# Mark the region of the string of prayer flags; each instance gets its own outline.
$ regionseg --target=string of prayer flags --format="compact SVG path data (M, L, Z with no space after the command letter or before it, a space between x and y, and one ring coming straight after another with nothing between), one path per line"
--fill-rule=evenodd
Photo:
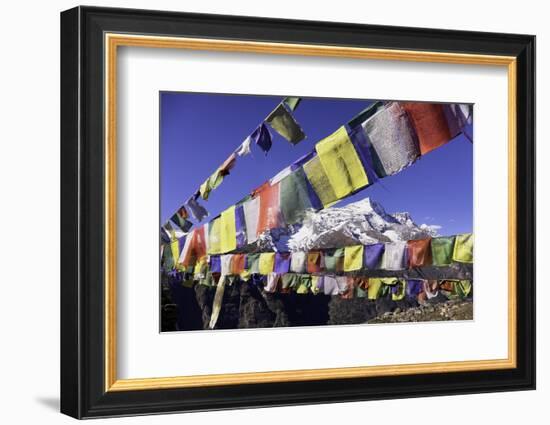
M295 111L301 101L301 98L299 97L287 97L281 102L291 111Z
M367 175L364 169L355 149L348 136L346 128L342 126L334 133L317 143L315 147L320 161L337 198L340 199L368 185L369 183Z
M409 264L409 268L426 266L432 264L431 238L425 238L427 239L412 240L408 241L407 246L408 252L407 252Z
M287 140L294 145L305 139L305 134L283 102L281 102L268 116L265 120L274 130Z
M201 221L207 216L208 216L208 212L203 206L199 204L194 195L186 202L186 205L189 210L195 219L200 222Z
M446 266L451 264L453 255L455 240L454 235L449 237L442 237L432 238L431 242L432 258L432 264L435 266Z
M364 130L372 146L374 167L379 177L389 176L399 172L413 163L420 155L416 134L407 114L398 102L392 102L377 110L379 111L362 124Z
M453 256L453 260L457 262L466 263L473 263L473 248L474 238L473 234L469 233L470 234L462 234L456 236L454 249Z
M244 269L252 273L264 274L258 265L253 269L255 261L265 261L268 256L273 264L269 272L286 273L347 273L362 270L382 270L395 271L432 266L450 266L453 262L464 263L473 263L473 234L462 234L457 236L430 238L363 245L355 245L338 248L318 249L310 251L296 251L280 250L258 253L228 253L221 248L223 239L229 239L223 244L234 244L235 238L222 235L233 233L232 216L237 209L232 207L206 225L191 231L188 235L181 238L173 238L162 246L166 247L162 255L169 249L176 260L171 267L192 267L197 263L203 261L207 255L214 257L220 254L224 254L231 258L236 255L243 256ZM265 262L261 267L265 271Z

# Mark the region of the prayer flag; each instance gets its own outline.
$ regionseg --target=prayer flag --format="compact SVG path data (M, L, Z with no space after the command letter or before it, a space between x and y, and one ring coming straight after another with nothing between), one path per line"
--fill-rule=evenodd
M368 283L368 287L367 291L368 299L375 300L378 298L381 291L383 280L384 279L378 278L369 278Z
M257 235L261 234L265 231L281 226L279 198L279 192L280 182L272 186L267 183L260 189L258 196L260 201L259 204L259 213L257 229Z
M200 222L204 217L208 216L208 212L204 207L199 204L197 200L193 197L191 197L186 203L187 206L194 218Z
M217 217L209 223L208 230L208 254L218 254L222 253L221 236L221 227L222 223L221 221L221 217Z
M309 251L307 254L307 272L310 273L319 273L321 270L321 261L322 253L319 251Z
M444 113L442 104L415 102L403 102L402 106L406 111L410 118L417 135L421 154L424 155L432 150L441 146L446 143L451 139L451 135L447 121Z
M251 254L247 254L246 259L246 269L252 274L256 274L260 273L259 263L260 255L259 253L255 253Z
M431 238L426 238L428 239L412 240L408 241L407 246L408 252L409 268L427 266L432 264L431 245Z
M249 137L266 153L271 149L272 143L271 134L263 122Z
M247 155L251 153L251 149L250 148L252 140L251 136L248 136L235 152L238 156L243 156Z
M412 164L420 155L418 144L414 130L407 114L403 108L396 102L391 102L362 124L365 132L372 146L374 167L379 177L383 177L395 174Z
M235 206L232 206L227 209L221 213L221 231L220 229L221 237L221 251L223 253L232 251L236 249L236 231L235 210Z
M307 185L307 178L302 168L298 168L280 181L280 209L283 217L286 224L291 224L298 223L302 221L308 209L313 209L309 196Z
M351 193L368 185L369 183L367 175L352 143L349 138L345 127L340 127L336 132L317 143L315 147L324 170L338 199L341 199Z
M174 213L170 219L173 222L184 232L186 233L190 230L193 225L194 224L190 221L184 218L180 215L178 213Z
M326 251L324 256L323 256L325 268L326 271L333 272L342 272L344 269L344 248L340 248L332 250Z
M385 248L385 245L382 243L378 243L376 244L368 245L364 247L364 264L366 268L372 270L380 268L381 259L382 259Z
M453 255L453 260L457 262L468 263L473 263L473 248L474 238L473 234L469 233L470 234L465 234L457 235L456 237Z
M345 247L344 252L344 271L346 272L360 270L363 265L363 245L357 245L355 246L349 246Z
M244 208L242 204L235 206L235 214L236 236L236 242L237 248L241 248L247 244L246 221L245 222Z
M303 168L309 182L313 188L314 191L320 200L323 208L327 208L337 202L338 198L321 163L318 155L315 155L314 157L304 164Z
M306 271L307 257L307 253L305 252L292 252L291 257L291 261L290 270L295 273L303 273Z
M221 273L221 261L220 256L216 255L210 255L209 258L209 265L211 273Z
M259 273L263 275L268 275L268 274L273 272L274 265L275 253L274 252L270 252L268 253L261 253L259 259Z
M274 267L274 272L281 274L289 272L290 268L291 255L288 252L286 253L279 252L275 254Z
M254 243L257 239L257 232L259 215L260 201L260 197L255 197L243 203L243 209L246 228L247 243L249 244Z
M383 264L382 268L385 270L403 270L407 268L407 242L397 241L398 242L386 243L382 262Z
M452 264L452 259L455 241L454 235L449 237L439 237L431 239L432 261L434 266L446 266Z
M245 264L246 258L245 254L235 254L232 256L231 267L231 274L234 275L240 275L245 269Z
M281 102L268 116L265 121L277 132L283 137L293 144L297 144L305 138L305 134L286 107Z

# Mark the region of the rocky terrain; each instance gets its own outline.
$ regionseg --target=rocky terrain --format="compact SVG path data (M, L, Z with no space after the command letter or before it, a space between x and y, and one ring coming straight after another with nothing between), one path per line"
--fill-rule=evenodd
M412 322L435 321L464 320L473 320L473 304L472 299L467 299L463 300L457 299L455 300L447 300L442 302L425 304L421 306L403 310L398 308L391 312L387 312L367 322L372 324L377 323L389 323Z
M334 325L441 320L467 320L472 318L472 300L448 300L442 295L427 301L423 305L419 305L416 299L409 298L399 301L392 301L390 297L382 297L376 300L370 300L366 298L343 299L339 296L287 293L289 294L267 293L250 283L239 282L225 288L222 309L216 327L220 329ZM162 307L162 327L163 331L208 329L214 296L216 288L199 285L192 287L185 287L180 284L174 284L170 287L165 287L163 291L165 303Z

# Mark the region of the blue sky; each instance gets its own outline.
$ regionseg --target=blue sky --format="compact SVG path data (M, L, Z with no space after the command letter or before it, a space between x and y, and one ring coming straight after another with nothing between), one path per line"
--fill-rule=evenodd
M162 92L160 96L161 111L160 172L160 212L163 224L200 185L235 149L282 100L282 96L260 96ZM461 135L448 144L427 154L410 167L398 174L384 179L336 205L340 206L369 197L382 205L388 213L408 211L417 224L424 223L441 226L440 234L448 235L473 231L473 145ZM267 156L256 146L252 146L252 154L238 159L236 165L220 186L211 193L208 201L199 200L208 210L212 218L273 176L296 159L312 150L316 142L330 134L372 102L367 100L320 98L304 98L294 114L307 136L305 140L294 146L272 130L273 146Z

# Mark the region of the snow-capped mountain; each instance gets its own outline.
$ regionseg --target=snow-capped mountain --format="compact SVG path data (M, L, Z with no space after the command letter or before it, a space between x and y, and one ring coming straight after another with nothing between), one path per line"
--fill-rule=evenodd
M288 246L291 251L301 251L314 249L338 247L355 244L370 244L378 242L404 241L424 238L432 236L437 236L439 227L425 224L417 225L412 219L408 213L404 212L390 214L377 202L368 198L362 200L343 207L330 208L316 212L308 212L301 228L289 238Z

